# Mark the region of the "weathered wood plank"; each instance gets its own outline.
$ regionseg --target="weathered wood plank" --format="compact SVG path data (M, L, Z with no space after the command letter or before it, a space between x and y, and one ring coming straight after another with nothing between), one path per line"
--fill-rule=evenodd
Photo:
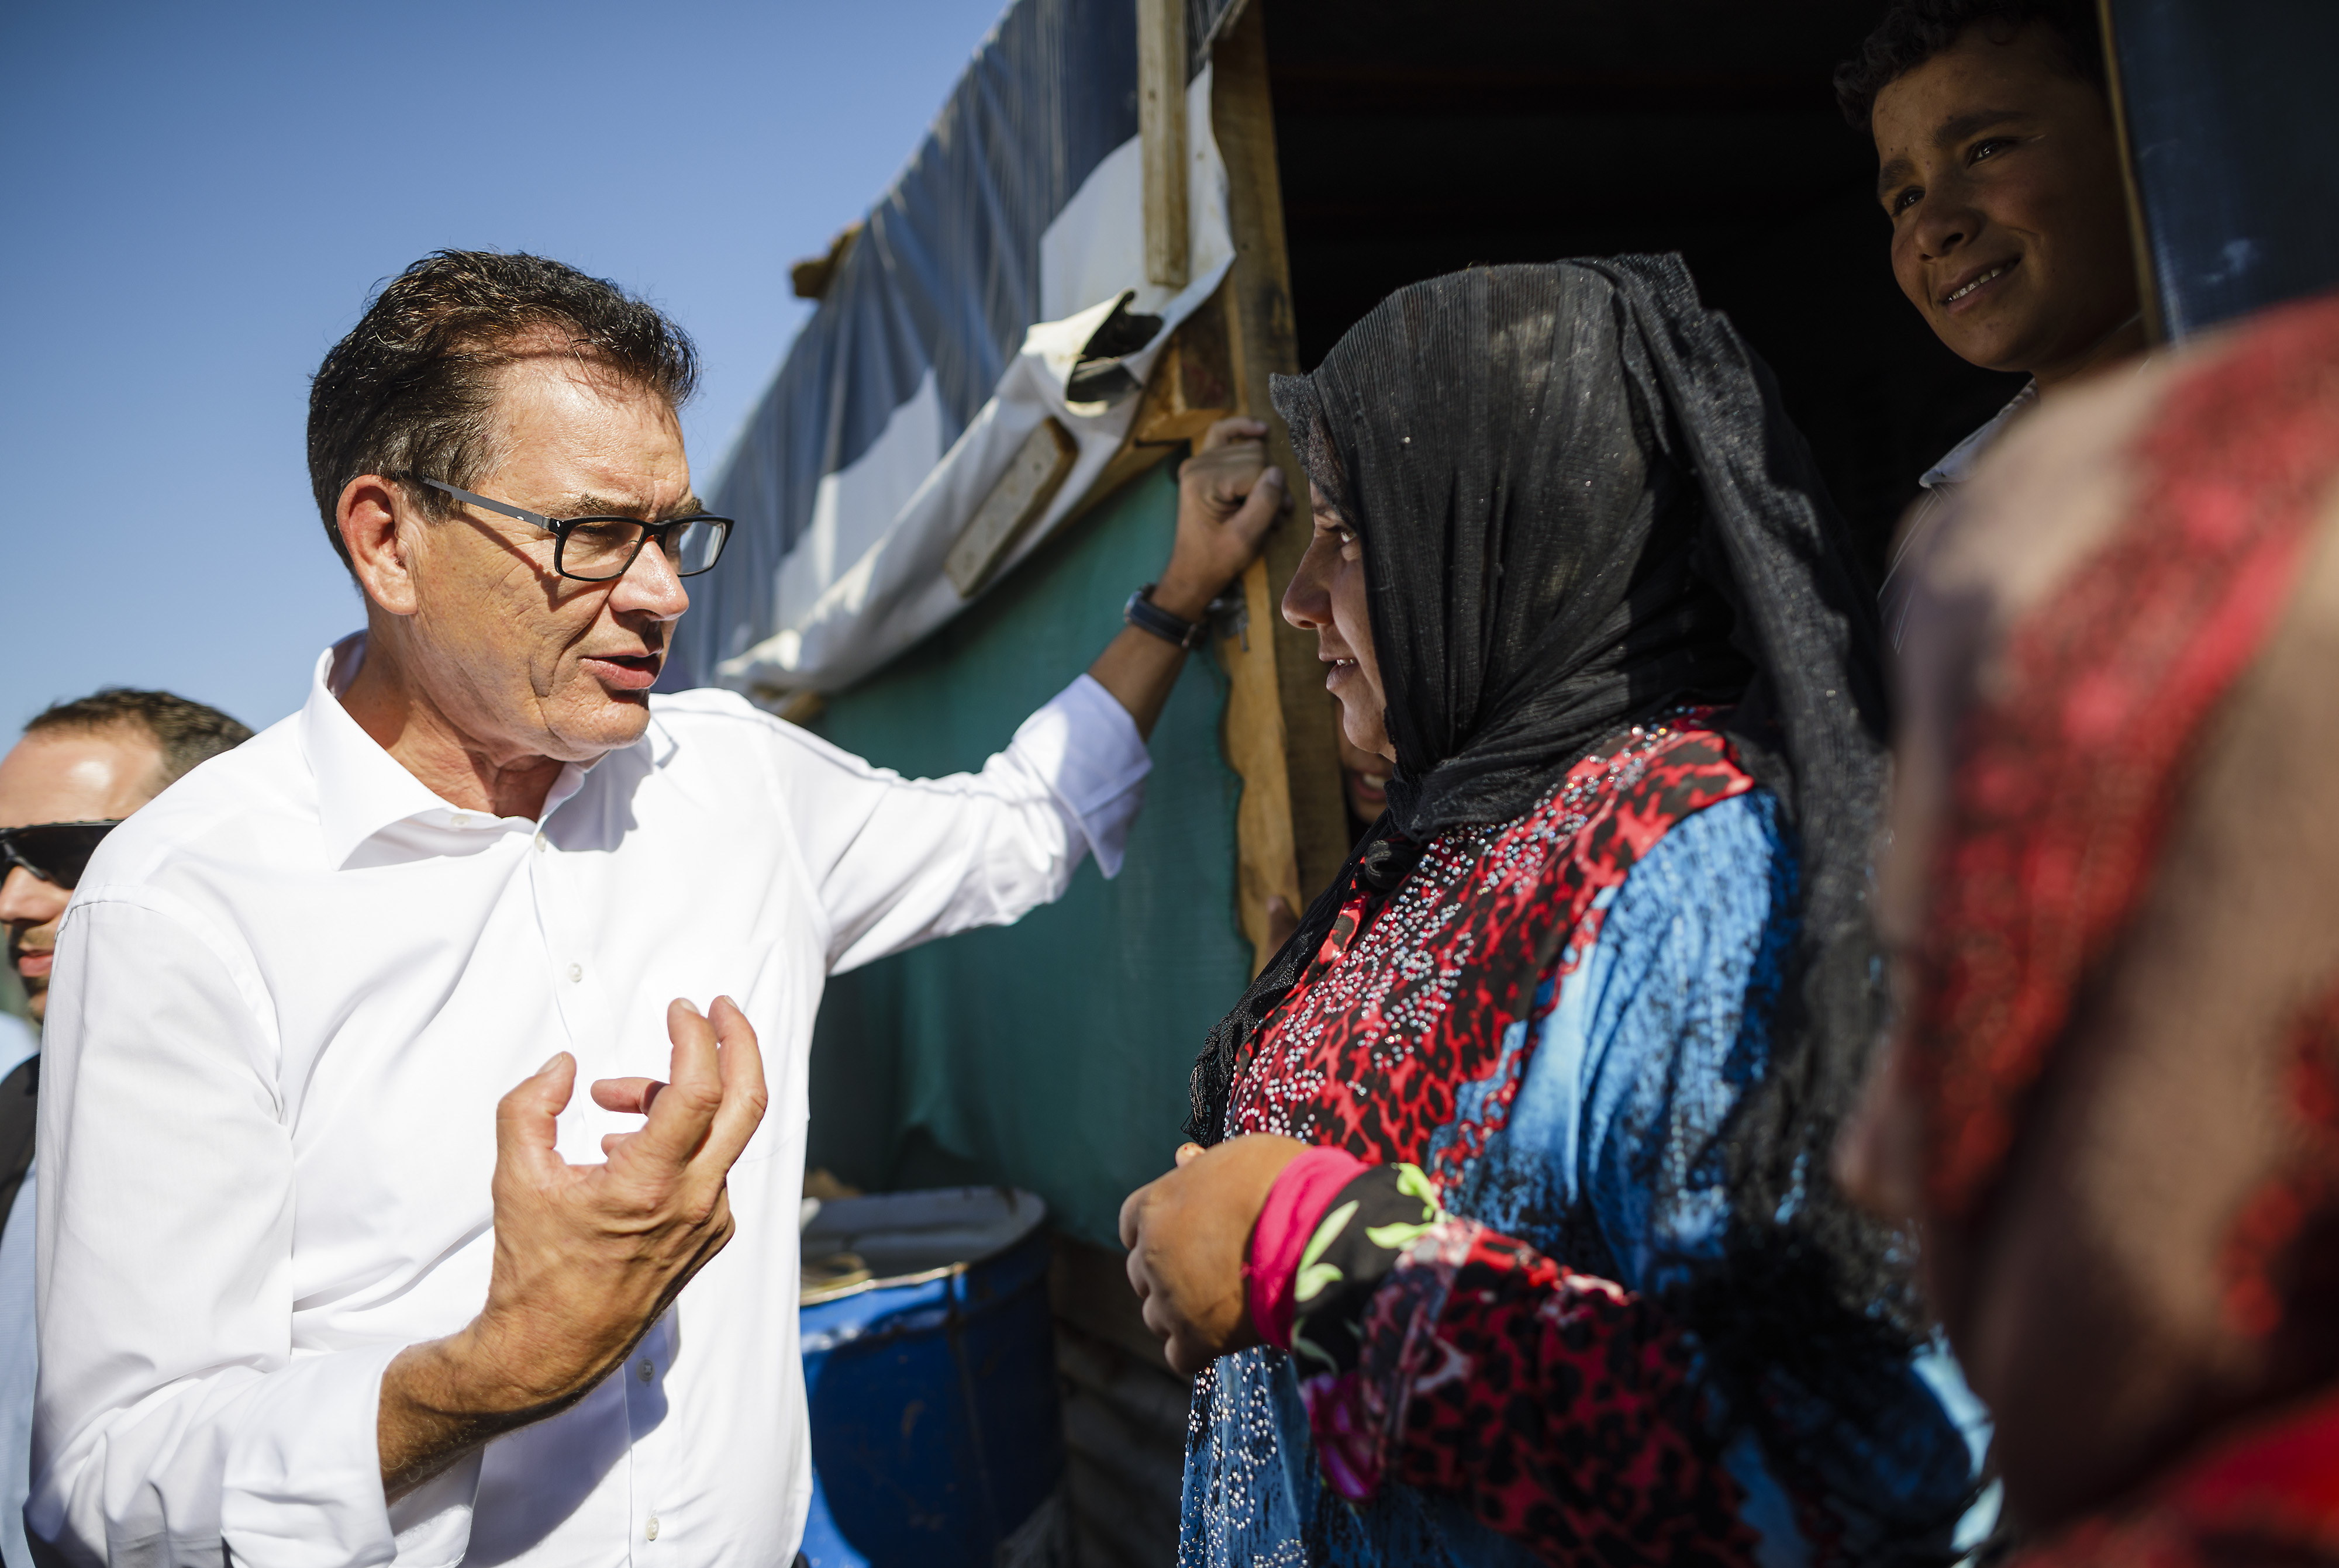
M1139 49L1139 104L1147 275L1154 284L1182 290L1189 280L1189 247L1186 84L1189 56L1185 0L1137 0Z
M970 598L984 585L998 564L1052 501L1075 464L1077 445L1057 419L1046 417L1023 442L1005 472L963 528L945 558L945 571L962 598Z
M1222 288L1182 323L1158 357L1124 442L1058 527L1068 529L1124 487L1199 439L1211 423L1232 413Z
M1219 646L1232 681L1226 726L1227 756L1246 784L1238 817L1239 918L1260 966L1273 951L1267 900L1281 895L1296 913L1335 875L1347 851L1332 705L1323 688L1314 636L1291 627L1279 616L1279 599L1309 541L1306 486L1287 431L1271 409L1268 377L1298 370L1260 0L1249 0L1214 46L1213 130L1229 177L1229 221L1237 255L1225 289L1233 399L1238 410L1268 421L1271 458L1292 480L1294 510L1270 532L1264 557L1245 576L1248 647L1231 638Z

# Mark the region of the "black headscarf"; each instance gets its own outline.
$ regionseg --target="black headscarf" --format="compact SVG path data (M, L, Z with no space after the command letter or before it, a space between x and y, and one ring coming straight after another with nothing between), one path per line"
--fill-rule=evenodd
M1603 739L1641 718L1690 700L1733 705L1723 724L1744 766L1780 799L1798 850L1801 927L1772 1029L1771 1066L1725 1129L1741 1254L1712 1292L1709 1343L1735 1339L1750 1367L1810 1349L1816 1314L1859 1324L1910 1313L1905 1261L1828 1183L1829 1149L1880 1027L1882 979L1866 910L1869 863L1884 779L1887 720L1876 609L1806 446L1782 410L1771 375L1724 317L1703 308L1678 256L1630 257L1470 270L1400 290L1357 324L1311 375L1275 378L1273 394L1309 477L1363 540L1372 632L1396 759L1387 814L1207 1042L1195 1068L1189 1136L1209 1144L1222 1138L1234 1062L1319 947L1353 873L1394 887L1439 831L1523 816Z
M1373 637L1396 757L1387 814L1357 852L1370 868L1409 869L1415 849L1447 827L1522 816L1597 744L1637 717L1693 699L1736 704L1725 725L1751 774L1779 796L1798 835L1803 908L1793 1037L1774 1041L1773 1079L1855 1078L1875 1029L1879 987L1865 908L1867 863L1881 800L1886 725L1876 611L1806 447L1781 408L1770 374L1722 315L1703 308L1678 256L1632 257L1472 270L1399 290L1350 330L1312 375L1275 378L1272 392L1310 478L1364 541ZM1195 1068L1192 1138L1219 1140L1235 1056L1288 991L1335 918L1344 872L1212 1035Z

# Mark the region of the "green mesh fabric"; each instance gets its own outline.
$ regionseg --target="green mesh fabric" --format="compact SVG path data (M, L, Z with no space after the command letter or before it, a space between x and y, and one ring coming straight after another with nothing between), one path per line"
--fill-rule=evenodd
M1169 1167L1187 1112L1188 1076L1198 1042L1248 981L1248 952L1235 922L1235 815L1240 783L1225 764L1219 737L1227 684L1213 657L1191 657L1151 741L1154 766L1120 875L1110 883L1085 862L1064 899L1010 926L951 937L831 980L812 1047L810 1162L873 1191L961 1181L1010 1183L1041 1194L1064 1230L1111 1245L1123 1197ZM1117 631L1127 593L1160 573L1174 532L1176 489L1167 465L1134 483L1032 557L978 605L871 679L833 700L813 727L845 749L914 777L978 768L1026 715L1077 675Z

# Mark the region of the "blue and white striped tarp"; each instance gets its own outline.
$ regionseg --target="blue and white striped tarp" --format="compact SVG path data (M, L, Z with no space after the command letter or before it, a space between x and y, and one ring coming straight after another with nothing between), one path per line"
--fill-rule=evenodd
M1216 287L1231 259L1222 164L1210 132L1209 70L1197 69L1189 95L1190 285L1175 292L1148 283L1144 270L1134 0L1015 0L983 43L918 151L876 204L711 488L709 504L743 525L720 569L693 583L693 610L679 624L666 686L720 684L745 690L835 690L873 671L955 614L963 602L943 569L951 544L1043 418L1055 417L1078 445L1070 478L992 577L1004 574L1067 514L1122 441L1138 402L1070 403L1064 384L1090 336L1126 291L1137 291L1130 309L1163 318L1150 342L1120 362L1141 380L1170 331ZM1187 0L1193 60L1206 63L1213 29L1231 15L1228 0Z

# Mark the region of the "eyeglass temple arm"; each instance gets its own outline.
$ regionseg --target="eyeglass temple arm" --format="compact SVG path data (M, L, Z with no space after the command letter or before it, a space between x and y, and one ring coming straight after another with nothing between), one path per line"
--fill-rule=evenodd
M425 478L420 483L461 500L494 512L556 533L559 531L551 518L508 504L501 503L437 480Z

